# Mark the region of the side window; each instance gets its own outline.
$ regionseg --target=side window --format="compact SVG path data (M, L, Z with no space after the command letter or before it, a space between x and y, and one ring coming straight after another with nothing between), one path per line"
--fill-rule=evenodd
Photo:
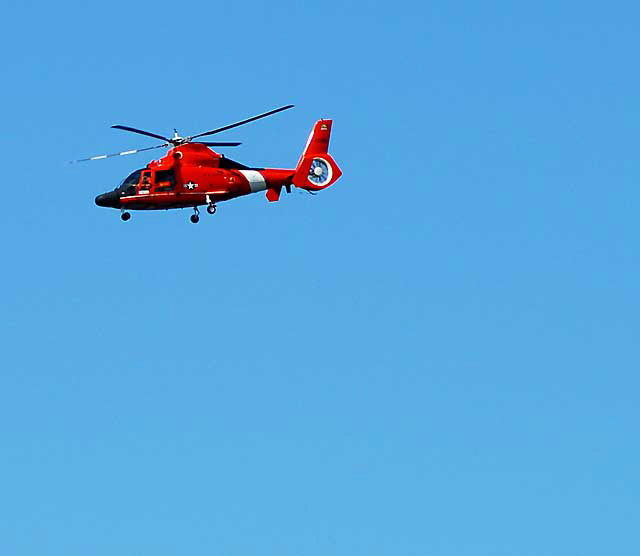
M151 176L151 170L147 170L142 172L142 180L140 186L140 192L148 192L150 188L152 183Z
M168 170L161 170L156 172L155 177L155 185L156 183L155 192L163 192L172 191L175 186L175 173L173 169Z

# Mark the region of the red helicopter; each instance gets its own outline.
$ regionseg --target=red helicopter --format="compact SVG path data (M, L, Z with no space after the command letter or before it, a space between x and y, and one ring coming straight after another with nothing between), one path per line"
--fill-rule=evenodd
M252 193L266 191L266 198L271 202L278 201L282 188L290 194L292 185L312 193L330 187L343 174L328 151L332 120L319 120L315 124L295 169L276 169L245 166L208 148L238 146L239 142L206 142L193 140L228 130L291 108L294 105L287 105L241 121L191 136L181 137L175 129L172 138L127 126L115 125L111 127L155 138L164 141L162 145L81 159L74 162L104 159L171 146L165 156L130 174L112 191L98 195L94 201L98 206L120 209L122 221L131 219L130 210L155 210L193 207L194 212L190 217L192 224L199 221L199 206L206 205L208 214L215 214L217 203Z

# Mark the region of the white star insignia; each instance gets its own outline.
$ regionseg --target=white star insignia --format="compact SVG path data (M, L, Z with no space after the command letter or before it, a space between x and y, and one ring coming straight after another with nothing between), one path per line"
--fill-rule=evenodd
M189 181L189 182L183 185L183 187L189 190L192 190L196 188L199 185L191 181Z

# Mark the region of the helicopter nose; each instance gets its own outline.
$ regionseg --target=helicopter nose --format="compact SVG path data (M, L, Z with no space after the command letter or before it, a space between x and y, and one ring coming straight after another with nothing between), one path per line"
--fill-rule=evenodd
M105 193L98 195L95 199L95 204L100 207L117 208L119 207L119 195L117 191L113 191Z

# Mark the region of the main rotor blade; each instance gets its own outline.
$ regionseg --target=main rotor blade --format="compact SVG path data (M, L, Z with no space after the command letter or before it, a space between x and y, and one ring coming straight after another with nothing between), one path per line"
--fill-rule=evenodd
M128 155L151 150L159 148L168 146L168 142L164 144L146 148L132 150L120 152L118 153L99 155L87 158L71 161L69 163L74 163L88 161L98 160L118 156Z
M238 146L242 144L241 142L198 142L198 143L211 147L219 147L217 146L224 147L233 147Z
M111 128L124 130L143 135L158 139L165 141L170 141L169 139L163 136L142 130L141 130L127 126L117 125L112 125Z
M295 105L287 105L270 111L247 119L206 132L195 135L189 137L189 139L194 139L198 137L201 137L218 133L232 128L237 127L256 120L263 118L291 108Z

